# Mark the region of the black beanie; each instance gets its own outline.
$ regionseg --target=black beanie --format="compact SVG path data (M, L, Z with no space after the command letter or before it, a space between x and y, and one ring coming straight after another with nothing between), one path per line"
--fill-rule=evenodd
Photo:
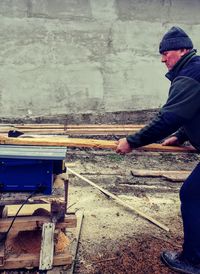
M161 54L165 51L175 50L182 49L191 49L193 48L193 44L190 38L189 37L181 28L173 26L163 37L161 42L160 43L159 47L159 51Z

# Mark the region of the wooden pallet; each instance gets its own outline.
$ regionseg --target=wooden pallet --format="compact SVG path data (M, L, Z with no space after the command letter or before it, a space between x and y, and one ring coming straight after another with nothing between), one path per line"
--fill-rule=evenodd
M50 198L42 198L36 197L36 203L33 198L31 204L25 205L24 212L21 212L22 215L17 217L14 222L11 229L6 237L5 241L0 241L0 270L5 270L31 268L37 268L42 269L40 265L46 267L45 261L49 260L46 270L50 269L55 266L65 266L70 267L74 261L70 251L70 241L66 235L67 229L76 228L77 224L77 218L75 213L66 213L68 188L68 179L65 182L65 197L57 199L54 197L46 196ZM0 237L6 233L20 205L18 201L8 199L8 201L5 200L1 201L0 228ZM49 234L48 228L45 235L44 228L49 226L49 225L53 227ZM52 254L48 251L49 245L52 249ZM5 216L3 213L3 209L7 208ZM50 235L50 241L45 242L45 237L47 240Z
M25 268L33 268L39 266L40 256L40 249L42 238L42 225L50 221L50 217L40 216L27 216L25 217L18 217L13 225L13 228L11 229L4 246L0 248L0 270L18 269ZM61 253L55 254L54 252L53 261L53 266L70 265L72 264L72 256L69 251L69 247L67 247ZM62 229L75 228L77 223L77 219L75 213L66 214L64 221L56 223L56 229L57 233ZM6 218L0 220L0 232L5 232L9 226L12 218ZM34 246L33 248L36 252L27 251L25 247L30 246ZM19 253L18 247L22 247Z

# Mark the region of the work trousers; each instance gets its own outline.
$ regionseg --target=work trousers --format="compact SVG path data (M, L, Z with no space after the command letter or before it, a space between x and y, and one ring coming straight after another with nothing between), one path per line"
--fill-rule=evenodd
M196 264L200 264L200 163L199 163L183 184L180 191L181 209L182 216L183 222L184 236L183 251L183 255L192 263Z

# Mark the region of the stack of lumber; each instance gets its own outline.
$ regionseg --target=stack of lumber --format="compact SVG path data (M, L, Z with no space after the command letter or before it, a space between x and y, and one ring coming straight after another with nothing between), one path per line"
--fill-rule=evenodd
M38 134L61 135L69 135L73 136L78 135L125 135L133 133L138 131L145 125L138 125L134 124L126 125L122 125L100 124L89 124L77 125L55 124L0 124L0 134L4 134L8 133L9 130L17 130L25 133L26 134Z

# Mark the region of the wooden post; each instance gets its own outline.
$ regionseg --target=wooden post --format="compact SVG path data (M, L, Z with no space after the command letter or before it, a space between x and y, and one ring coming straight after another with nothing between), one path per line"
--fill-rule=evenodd
M53 222L60 222L64 221L66 210L66 206L65 202L57 201L58 200L53 200L51 203L51 217Z
M68 203L68 193L69 181L67 178L65 181L64 179L64 184L65 198L64 196L65 202L65 215L67 213Z

